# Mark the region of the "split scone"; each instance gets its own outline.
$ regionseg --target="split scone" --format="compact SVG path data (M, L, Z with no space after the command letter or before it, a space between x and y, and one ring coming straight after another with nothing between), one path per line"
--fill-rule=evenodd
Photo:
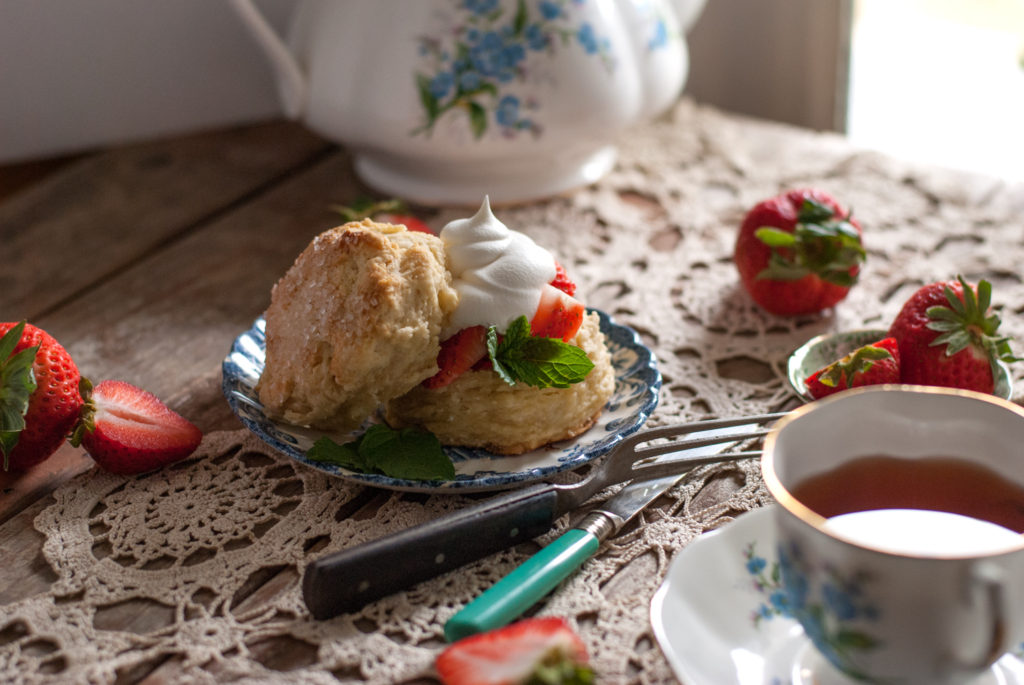
M438 236L371 221L342 225L317 237L275 287L266 317L266 364L256 390L268 415L291 423L329 430L351 430L383 407L385 420L395 428L412 426L433 432L444 445L484 448L498 454L517 454L578 435L594 424L614 390L614 372L598 318L573 297L575 287L549 253L525 235L512 231L494 217L486 200L474 217L450 222Z
M341 431L355 429L383 403L408 391L435 372L441 331L458 302L440 238L430 234L407 231L404 226L364 221L333 228L317 236L273 289L266 316L266 362L256 390L267 414L294 424Z
M479 447L498 454L518 454L535 449L549 443L574 437L593 426L614 389L615 377L597 315L591 312L586 318L571 343L583 349L594 366L584 380L567 388L536 388L521 384L510 385L492 370L470 370L458 376L451 384L438 388L431 388L421 384L410 392L387 403L385 418L394 427L417 426L433 432L443 444Z

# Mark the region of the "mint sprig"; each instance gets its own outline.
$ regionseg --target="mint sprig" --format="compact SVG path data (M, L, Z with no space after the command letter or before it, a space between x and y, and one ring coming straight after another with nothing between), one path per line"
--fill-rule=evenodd
M584 380L595 365L582 349L557 339L531 336L529 320L525 316L521 316L509 325L503 337L499 338L495 327L489 327L487 335L487 349L495 371L507 384L514 385L520 382L538 388L567 388Z
M375 424L355 440L341 444L326 436L319 438L305 454L310 460L331 464L362 473L377 473L394 478L423 481L450 480L455 478L454 464L442 448L440 442L434 434L410 428L395 430L383 424Z
M3 457L3 470L7 470L9 457L18 443L21 433L26 427L25 416L28 410L30 400L37 387L33 367L39 345L24 349L14 355L14 349L21 340L26 323L22 321L10 329L0 340L0 451Z

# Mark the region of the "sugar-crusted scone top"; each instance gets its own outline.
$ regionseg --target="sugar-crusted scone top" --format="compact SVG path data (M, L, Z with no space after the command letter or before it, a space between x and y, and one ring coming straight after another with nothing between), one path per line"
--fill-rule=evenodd
M294 424L337 430L353 430L383 402L405 393L436 372L441 331L458 304L441 239L431 234L407 231L405 227L366 220L342 225L318 235L274 288L266 315L266 363L256 390L267 414Z

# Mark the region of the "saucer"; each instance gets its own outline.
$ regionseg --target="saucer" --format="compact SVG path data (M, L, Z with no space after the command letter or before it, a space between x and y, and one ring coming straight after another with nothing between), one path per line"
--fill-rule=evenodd
M818 654L804 634L802 626L773 607L772 597L779 587L772 573L775 563L775 537L771 506L744 514L727 525L699 537L677 554L651 604L651 620L655 636L673 671L683 685L853 685L857 682L843 675ZM986 672L971 681L969 685L1024 685L1024 644L1015 653L1005 655Z
M886 329L859 329L819 335L809 340L790 355L787 365L787 377L793 390L802 400L809 402L813 400L805 384L806 379L818 370L863 346L876 342L886 337L888 333ZM1012 392L1012 380L1008 368L1004 362L999 361L993 394L1004 399L1010 399Z

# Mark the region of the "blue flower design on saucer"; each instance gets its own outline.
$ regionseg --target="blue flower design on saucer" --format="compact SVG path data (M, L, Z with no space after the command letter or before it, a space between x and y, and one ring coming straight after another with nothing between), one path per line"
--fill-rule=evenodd
M598 423L576 439L553 444L518 456L498 456L481 449L461 448L444 448L456 467L456 479L449 481L415 481L354 472L337 466L307 459L304 454L324 432L270 420L264 413L255 390L265 360L265 321L259 317L249 330L237 337L222 366L222 390L233 411L247 428L273 448L309 466L336 476L387 489L431 493L499 490L546 478L561 472L577 468L609 452L626 436L640 429L657 405L661 379L653 353L642 343L634 329L615 323L605 312L596 311L610 351L616 380L615 389ZM341 443L350 440L355 435L331 436Z

